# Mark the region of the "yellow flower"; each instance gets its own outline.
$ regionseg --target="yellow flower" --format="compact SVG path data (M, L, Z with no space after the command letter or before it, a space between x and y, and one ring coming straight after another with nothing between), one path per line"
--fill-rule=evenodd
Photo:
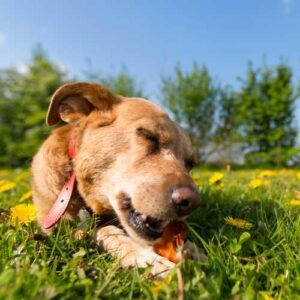
M12 189L16 186L16 183L9 181L4 180L0 180L0 193L3 192L8 191Z
M300 172L298 172L294 175L296 175L296 178L300 180Z
M292 200L288 203L292 206L300 206L300 200Z
M32 191L27 191L29 192L24 193L21 197L19 201L20 202L22 202L32 197Z
M162 283L160 281L156 281L155 280L154 285L151 289L152 293L155 295L159 294L164 288Z
M9 174L9 170L3 169L4 170L0 170L0 176L3 177L7 176Z
M258 187L265 185L265 186L270 184L270 182L268 180L254 179L250 181L249 186L250 188L255 189Z
M165 289L166 285L169 285L171 283L172 279L172 275L169 275L167 278L159 280L156 280L152 283L154 283L154 285L151 289L152 293L155 295L159 294L159 293Z
M260 203L261 201L262 200L256 197L254 197L250 200L255 203Z
M15 178L15 181L21 181L27 179L29 176L29 172L28 170L24 170L18 174Z
M224 174L220 172L215 172L209 179L209 185L212 185L221 183L222 178L224 177Z
M192 176L193 180L198 187L202 186L202 182L200 178L199 174L193 174Z
M286 175L290 174L290 170L284 169L282 169L279 171L280 175Z
M20 204L18 205L17 205L10 210L11 216L11 220L13 224L19 223L21 224L25 224L29 223L34 220L35 220L36 214L36 207L32 204Z
M224 218L225 222L230 225L237 228L242 229L249 229L253 227L253 224L250 223L245 220L236 218L229 217L225 217L227 218Z
M262 291L259 293L263 296L263 300L275 300L275 298L274 298L267 293L267 292Z
M268 170L265 170L261 171L258 175L259 178L264 178L274 176L276 175L276 172L274 171Z

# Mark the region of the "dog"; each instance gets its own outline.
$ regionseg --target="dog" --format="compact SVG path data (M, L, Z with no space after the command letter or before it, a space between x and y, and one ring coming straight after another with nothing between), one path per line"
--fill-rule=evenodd
M75 82L66 84L57 89L50 102L46 121L47 125L55 125L64 120L66 124L53 130L52 134L45 140L32 162L32 176L33 200L37 208L37 220L47 234L52 231L44 224L64 185L68 191L68 179L73 170L76 185L70 196L70 201L64 211L63 218L74 219L81 208L86 206L99 216L117 216L121 226L108 225L98 229L96 239L106 251L119 258L123 267L135 266L143 268L152 265L151 273L156 274L170 270L175 264L153 251L153 246L160 241L165 227L173 220L186 220L188 216L199 204L199 193L189 173L195 163L195 158L190 140L184 130L176 123L157 105L145 99L139 98L128 98L116 95L103 85L85 82ZM70 158L70 140L73 144L71 151L75 151L75 156Z

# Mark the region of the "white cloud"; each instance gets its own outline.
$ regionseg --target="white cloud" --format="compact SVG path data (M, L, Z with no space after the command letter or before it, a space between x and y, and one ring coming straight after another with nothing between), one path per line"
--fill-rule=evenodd
M5 37L4 33L0 32L0 47L4 45L6 40L6 35Z
M27 74L29 69L27 64L23 63L21 63L16 66L16 70L21 74L23 75Z
M284 9L286 13L290 13L291 9L293 5L293 0L280 0L280 1L284 7Z
M56 63L58 67L61 72L67 72L68 70L68 69L67 65L62 62L58 62Z

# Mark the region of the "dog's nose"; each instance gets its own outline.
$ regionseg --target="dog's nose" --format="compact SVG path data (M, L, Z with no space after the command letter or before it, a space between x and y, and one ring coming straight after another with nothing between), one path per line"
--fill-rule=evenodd
M189 186L182 186L184 187L179 187L173 190L172 195L172 201L176 210L177 214L181 216L186 215L188 215L193 210L197 207L198 207L200 203L199 194L193 187Z

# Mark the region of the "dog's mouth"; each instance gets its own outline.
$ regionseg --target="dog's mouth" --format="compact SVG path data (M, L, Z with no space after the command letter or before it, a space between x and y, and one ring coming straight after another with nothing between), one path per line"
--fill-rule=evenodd
M131 209L128 214L128 221L131 226L132 227L141 235L149 239L157 239L161 237L163 233L164 228L163 226L165 222L145 215L140 213L133 209Z
M127 210L127 221L130 226L143 238L149 240L154 240L158 239L162 236L164 229L170 221L165 221L154 218L141 213L134 209L129 198L125 197L127 198L122 200L122 208Z

